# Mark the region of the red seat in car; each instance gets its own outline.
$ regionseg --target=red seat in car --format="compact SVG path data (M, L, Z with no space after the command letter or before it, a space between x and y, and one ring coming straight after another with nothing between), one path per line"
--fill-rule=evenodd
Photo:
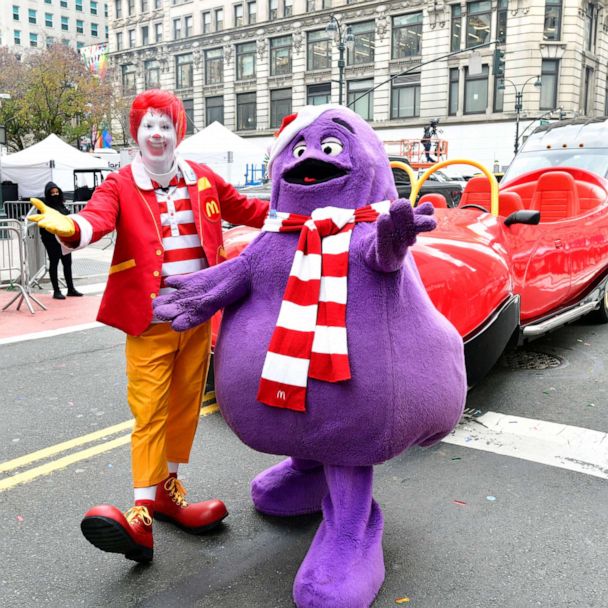
M429 202L433 205L434 208L448 208L447 202L445 198L442 194L438 193L427 193L420 197L417 206L419 206L424 203Z
M490 184L488 180L485 176L474 176L467 183L461 198L459 202L458 207L468 204L475 204L483 206L489 210L490 204Z
M524 209L524 205L520 196L517 192L506 191L502 192L499 191L499 215L506 217L516 211Z
M550 171L539 176L535 191L532 198L530 209L541 211L541 222L548 222L557 221L577 216L579 212L579 204L575 180L571 174L561 171Z

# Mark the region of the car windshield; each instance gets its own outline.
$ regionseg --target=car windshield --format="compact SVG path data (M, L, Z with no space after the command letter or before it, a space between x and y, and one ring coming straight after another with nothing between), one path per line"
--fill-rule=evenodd
M608 177L608 155L606 149L584 148L586 149L544 150L535 150L518 154L508 168L502 180L503 183L514 180L521 175L529 172L548 167L572 167L584 169L603 177Z

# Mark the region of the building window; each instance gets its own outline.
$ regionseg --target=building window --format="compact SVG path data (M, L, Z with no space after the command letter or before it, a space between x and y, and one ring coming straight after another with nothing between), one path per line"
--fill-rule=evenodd
M60 7L63 8L68 8L68 1L66 0L60 0Z
M134 95L136 92L136 67L132 64L129 64L121 66L122 74L122 87L124 95Z
M128 38L129 48L134 48L136 45L136 33L134 29L128 31Z
M91 15L97 15L98 13L98 5L97 1L93 0L91 0L90 3L90 9Z
M186 135L192 135L195 129L194 118L194 104L193 99L184 99L182 101L186 117Z
M84 21L79 19L77 19L76 22L76 32L80 34L83 34L84 32Z
M52 28L53 26L53 14L51 13L45 13L45 27Z
M46 38L46 48L48 49L52 47L55 43L55 41L54 37L48 36Z
M374 41L375 25L374 21L355 23L351 26L354 39L354 43L353 47L348 49L347 61L348 65L356 65L369 63L373 63L374 59Z
M205 99L206 120L205 121L206 125L216 122L223 124L224 120L224 105L223 96L217 96L215 97L209 97Z
M591 66L586 66L585 71L584 92L583 107L585 115L590 116L593 114L593 82L594 70Z
M149 32L149 26L145 25L147 26L142 26L141 31L141 37L142 45L147 45L150 43Z
M248 24L255 24L257 20L257 4L254 0L254 2L248 2L247 5L247 14Z
M504 90L503 79L494 77L493 82L493 112L504 112Z
M237 130L251 130L256 128L256 93L244 93L237 95Z
M205 84L210 85L223 83L223 50L220 48L205 51Z
M214 15L215 13L215 31L221 31L223 28L223 9L216 9Z
M19 21L20 19L20 7L16 5L13 5L12 8L12 12L13 20L15 21Z
M37 47L38 45L38 34L36 33L31 32L29 35L30 48L31 47Z
M506 42L507 32L508 3L508 0L498 0L497 10L496 31L496 37L497 41L504 44Z
M14 44L18 46L21 45L21 31L19 30L14 30Z
M127 10L128 16L132 16L134 14L135 10L135 0L127 0Z
M28 9L28 22L31 24L36 24L37 22L37 11L33 9Z
M491 19L492 13L490 0L481 0L467 3L466 32L466 48L486 43L490 41L491 25Z
M123 33L121 32L117 32L116 35L116 50L118 50L118 51L123 49Z
M421 46L423 15L422 12L393 17L392 42L392 59L417 56L421 54Z
M187 54L176 56L176 89L192 88L193 84L193 56L192 52Z
M307 69L312 70L327 69L331 67L331 38L328 32L324 30L317 30L315 31L307 32Z
M271 76L291 74L291 53L292 37L290 35L277 38L270 39L270 74Z
M308 85L307 90L307 105L319 105L326 104L331 102L331 83L324 83L322 84Z
M468 68L465 68L464 114L485 113L487 109L488 95L488 65L483 65L481 74L470 75Z
M269 20L276 20L278 17L278 0L269 0Z
M556 108L557 104L558 75L559 73L559 60L551 59L543 59L541 70L541 82L540 101L539 108L543 110L551 110Z
M597 26L597 21L598 9L596 5L590 2L587 5L585 17L585 48L589 51L594 51L595 47Z
M449 89L448 112L449 115L456 115L458 111L459 101L459 68L450 68L449 73Z
M374 86L373 79L368 79L364 80L348 81L348 91L347 102L350 109L356 112L366 120L372 120L373 116L373 92L363 94Z
M68 17L62 16L61 19L61 30L64 31L68 31L69 29L69 21Z
M163 39L163 24L161 23L157 23L154 25L155 33L155 42L161 42Z
M210 33L211 31L211 12L203 12L202 15L202 31L205 35L205 33Z
M154 8L157 9L161 9L162 7L162 1L164 0L154 0Z
M243 26L243 5L241 4L237 4L235 5L234 6L234 27L239 27Z
M462 9L460 4L451 5L451 32L450 51L455 51L460 50L462 37Z
M332 7L332 3L331 0L322 0L322 9L328 9Z
M544 40L560 40L561 36L562 0L545 0L545 11L543 37Z
M184 17L184 34L186 38L192 36L193 30L193 16L189 15Z
M255 69L256 65L255 61L256 47L256 42L250 42L236 45L236 66L237 70L236 79L241 80L255 78Z
M285 17L289 17L293 15L293 0L283 0L283 16Z
M115 17L118 18L122 18L122 0L115 0L114 3L115 13Z
M311 13L315 11L316 9L316 0L307 0L306 7L307 13Z
M182 38L182 22L181 18L178 18L173 20L173 40L177 40Z
M290 115L292 112L292 89L288 89L270 90L270 128L279 128L284 117Z
M154 59L144 61L144 69L145 85L146 89L153 89L160 88L160 61Z
M141 0L140 2L140 6L141 12L148 12L149 8L149 0Z
M395 78L392 83L391 100L391 118L408 118L415 117L420 115L420 73L413 73Z
M83 0L75 0L75 8L77 12L83 12Z

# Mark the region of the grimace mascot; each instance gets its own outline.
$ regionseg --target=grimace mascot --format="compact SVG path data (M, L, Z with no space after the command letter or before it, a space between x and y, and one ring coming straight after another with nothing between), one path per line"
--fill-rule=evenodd
M307 106L284 120L268 160L272 179L271 211L261 234L235 259L186 277L173 277L166 282L178 290L155 301L155 313L181 331L202 323L220 308L226 308L215 354L216 394L225 420L244 443L258 451L290 457L255 477L250 488L256 510L275 516L292 516L322 511L322 521L294 582L293 597L299 608L360 608L371 605L385 576L382 546L383 515L372 495L373 467L415 445L433 445L457 425L467 394L462 340L453 326L436 310L425 290L409 249L419 233L436 227L430 204L413 209L408 200L398 200L388 160L381 142L364 120L342 105Z

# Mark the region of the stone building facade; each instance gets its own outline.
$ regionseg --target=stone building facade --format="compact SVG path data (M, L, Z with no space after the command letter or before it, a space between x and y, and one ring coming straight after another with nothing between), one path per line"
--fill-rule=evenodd
M109 45L118 85L125 96L157 86L177 92L186 104L191 132L217 119L241 135L269 139L283 117L307 103L339 102L340 79L343 86L343 101L367 118L386 140L419 136L422 126L437 117L442 128L453 140L451 150L458 153L476 152L485 161L507 164L512 154L514 121L518 116L522 133L532 119L562 116L584 115L593 116L607 114L608 12L601 3L582 0L478 0L454 2L443 0L109 0ZM504 55L504 82L495 74L494 43L474 51L470 47L498 40ZM340 41L344 42L344 69L339 69ZM339 29L339 34L325 32L330 21ZM489 142L486 123L494 127Z

